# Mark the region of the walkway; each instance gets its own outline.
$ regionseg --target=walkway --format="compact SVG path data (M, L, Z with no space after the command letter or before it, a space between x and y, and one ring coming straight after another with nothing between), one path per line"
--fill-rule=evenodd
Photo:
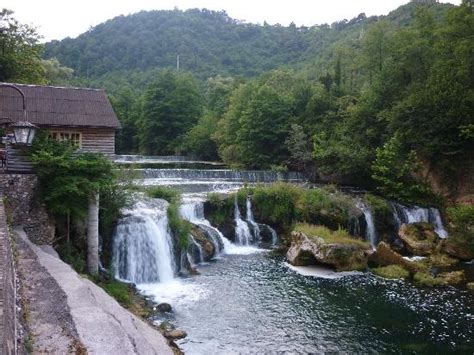
M57 283L65 294L67 306L80 341L85 347L89 354L173 354L164 337L156 330L123 308L99 287L90 281L79 276L71 267L64 263L50 251L45 251L30 242L22 229L15 229L16 236L23 242L36 254L38 262Z

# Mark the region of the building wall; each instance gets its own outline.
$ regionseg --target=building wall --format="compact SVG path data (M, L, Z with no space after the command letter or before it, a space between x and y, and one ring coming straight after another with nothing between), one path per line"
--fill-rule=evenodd
M17 323L18 319L17 315L16 298L16 274L15 267L6 216L3 202L0 200L0 354L17 354L17 346L16 342L17 334Z
M62 132L81 133L81 150L88 152L96 152L101 153L107 155L115 155L115 130L112 128L82 128L60 127L40 127L51 132Z
M44 205L39 201L38 180L36 175L30 174L0 174L0 192L3 196L6 209L10 215L12 225L22 225L27 233L31 241L38 245L46 244L51 245L55 238L55 229L54 220L48 214Z

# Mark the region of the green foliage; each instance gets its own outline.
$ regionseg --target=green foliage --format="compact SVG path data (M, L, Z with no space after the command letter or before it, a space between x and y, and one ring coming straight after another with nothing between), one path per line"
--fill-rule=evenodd
M143 97L143 104L141 116L137 123L140 151L146 154L164 155L179 152L182 148L183 142L185 135L197 122L202 110L202 104L198 88L197 83L191 74L180 73L169 70L166 70L159 73L154 83L148 87Z
M199 118L197 124L192 127L190 131L188 131L184 140L184 149L193 155L205 160L218 160L217 146L215 142L212 138L217 129L218 119L213 113L209 112Z
M294 231L303 233L310 238L319 238L323 239L325 243L330 244L345 244L354 245L365 248L369 248L369 244L367 242L353 238L343 229L337 229L335 232L324 226L315 225L304 223L299 223L294 226Z
M31 159L39 179L42 198L51 212L60 215L84 216L86 212L89 200L95 193L99 193L111 187L115 182L112 163L102 154L76 152L75 147L65 143L61 143L49 138L45 135L40 135L35 139Z
M61 259L72 267L77 273L81 274L85 274L87 271L86 256L85 251L69 243L63 242L65 243L60 244L56 249Z
M179 211L179 200L174 200L168 205L167 212L169 227L178 241L178 244L181 249L184 250L188 247L189 243L189 236L191 232L192 226L189 222L181 218Z
M298 216L298 203L300 200L303 193L302 189L291 184L277 183L267 187L260 186L252 190L252 200L255 211L254 212L258 219L262 221L267 222L272 225L280 226L283 230L290 231Z
M309 189L311 190L306 190L300 204L301 206L301 220L314 224L321 224L329 227L334 230L346 225L349 218L350 217L356 216L357 212L356 213L355 203L352 198L340 192L329 192L323 189Z
M449 221L448 227L449 231L449 240L462 245L467 249L474 252L474 205L456 205L458 206L449 207L446 209L448 221Z
M128 307L132 305L133 298L132 293L128 284L118 281L111 279L105 280L95 280L98 286L104 289L105 291L122 305Z
M393 213L389 204L388 201L383 198L373 194L367 193L364 197L369 206L374 217L375 227L379 234L389 234L393 229Z
M6 9L0 9L0 82L39 83L44 83L44 70L41 64L40 58L42 46L39 44L40 37L37 33L35 28L18 22L13 16L13 12Z
M146 189L146 193L149 197L163 199L171 203L175 201L179 201L180 199L180 194L177 190L170 188L162 186L157 186Z
M376 159L372 166L373 178L378 184L378 190L384 195L390 198L398 199L403 201L415 203L429 196L430 192L428 187L414 178L414 174L419 172L420 168L417 162L416 154L414 151L404 152L399 136L394 136L385 144L383 148L378 148L376 154Z

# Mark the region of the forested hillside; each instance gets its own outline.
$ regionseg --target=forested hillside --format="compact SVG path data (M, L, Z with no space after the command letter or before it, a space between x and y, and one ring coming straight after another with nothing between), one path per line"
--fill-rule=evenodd
M307 28L246 24L229 18L225 13L205 10L143 12L111 20L78 37L48 44L45 51L46 58L58 58L61 63L75 70L76 76L71 82L77 85L99 86L107 88L123 126L117 138L119 152L139 152L149 154L187 153L206 159L221 159L232 167L294 169L305 171L316 179L375 188L389 197L415 202L433 198L433 190L459 193L459 180L469 187L472 164L474 93L474 40L474 15L468 2L459 7L435 3L421 5L411 2L386 16L368 18L362 14L351 20ZM180 72L175 69L176 54L180 55Z

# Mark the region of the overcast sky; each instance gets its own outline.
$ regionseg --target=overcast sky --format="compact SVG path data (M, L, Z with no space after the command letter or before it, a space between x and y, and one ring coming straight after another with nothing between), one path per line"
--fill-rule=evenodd
M11 9L15 12L15 17L21 22L35 25L45 41L67 37L74 37L86 31L91 27L121 14L125 15L143 10L174 9L205 8L215 10L224 10L233 18L253 23L262 23L266 21L271 24L279 23L286 26L293 21L296 25L305 25L310 26L316 24L331 23L345 18L349 19L355 17L360 13L365 12L367 16L385 14L410 0L73 0L1 0L0 7ZM451 0L446 2L460 4L462 0Z

